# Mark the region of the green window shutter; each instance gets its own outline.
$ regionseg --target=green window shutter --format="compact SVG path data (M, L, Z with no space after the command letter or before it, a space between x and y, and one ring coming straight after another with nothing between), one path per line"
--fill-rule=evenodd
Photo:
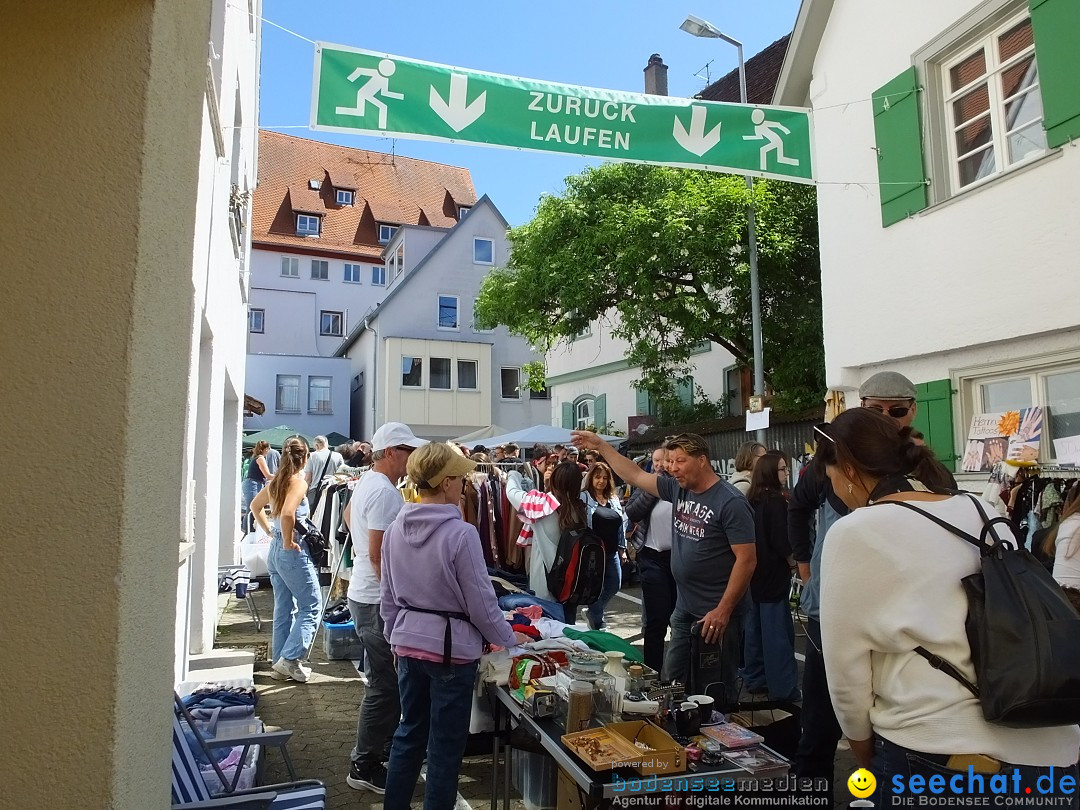
M598 432L602 432L607 423L606 400L606 394L601 394L595 398L594 405L594 423Z
M917 409L913 427L923 433L927 444L946 468L955 472L955 460L951 380L946 379L916 385Z
M1080 50L1076 45L1080 40L1080 4L1073 0L1029 0L1040 88L1044 111L1044 127L1047 133L1047 142L1050 147L1058 147L1080 136Z
M686 377L679 381L676 387L676 395L681 404L687 407L693 406L693 377Z
M911 67L873 93L874 124L878 161L878 173L883 227L887 227L928 206L928 196L923 161L917 69Z
M649 395L648 391L638 389L636 392L636 408L635 406L636 415L641 416L645 416L650 415L649 404Z
M572 429L575 427L574 422L574 408L573 403L565 402L561 404L562 418L562 427L566 429Z

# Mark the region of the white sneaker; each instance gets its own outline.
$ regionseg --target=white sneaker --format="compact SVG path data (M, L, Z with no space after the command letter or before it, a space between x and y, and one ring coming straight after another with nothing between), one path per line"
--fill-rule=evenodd
M302 665L298 660L290 660L282 658L273 664L273 670L285 679L290 678L299 682L307 682L311 674L311 669Z

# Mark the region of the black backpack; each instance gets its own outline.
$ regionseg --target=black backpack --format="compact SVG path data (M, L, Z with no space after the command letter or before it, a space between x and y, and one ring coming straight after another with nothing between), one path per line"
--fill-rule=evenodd
M566 529L560 537L553 563L547 574L547 584L556 601L564 604L591 605L599 598L603 587L607 554L602 539L588 527Z
M1010 522L1002 517L989 518L980 501L969 495L984 524L978 538L904 501L883 501L878 504L893 503L918 513L981 550L980 572L962 578L969 608L966 626L977 683L972 684L954 665L920 646L915 651L932 665L960 682L979 699L984 717L989 722L1019 728L1071 725L1080 722L1080 616L1056 581L1028 550L1018 546Z

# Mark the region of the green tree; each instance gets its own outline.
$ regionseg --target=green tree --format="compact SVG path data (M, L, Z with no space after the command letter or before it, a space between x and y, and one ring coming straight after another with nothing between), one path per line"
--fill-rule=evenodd
M628 361L641 366L642 376L636 385L662 400L673 397L675 381L689 374L692 350L708 339L728 349L743 366L752 364L751 310L746 229L749 193L742 178L701 171L613 162L568 178L562 195L543 197L533 220L509 232L511 251L507 267L494 270L483 282L476 306L477 322L491 326L503 324L544 352L571 340L598 318L609 316L613 333L629 342ZM775 181L755 182L765 374L778 408L795 410L818 404L825 386L815 197L813 187Z

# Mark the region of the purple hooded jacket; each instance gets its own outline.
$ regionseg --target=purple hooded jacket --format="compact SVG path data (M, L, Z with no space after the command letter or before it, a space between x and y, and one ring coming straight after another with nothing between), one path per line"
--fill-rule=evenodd
M471 621L452 619L452 659L472 661L481 658L483 640L506 647L516 644L513 632L498 604L486 567L477 530L462 519L459 507L455 505L406 503L384 534L382 549L381 611L385 626L384 633L391 646L402 646L443 655L447 617L408 610L407 606L468 614Z

